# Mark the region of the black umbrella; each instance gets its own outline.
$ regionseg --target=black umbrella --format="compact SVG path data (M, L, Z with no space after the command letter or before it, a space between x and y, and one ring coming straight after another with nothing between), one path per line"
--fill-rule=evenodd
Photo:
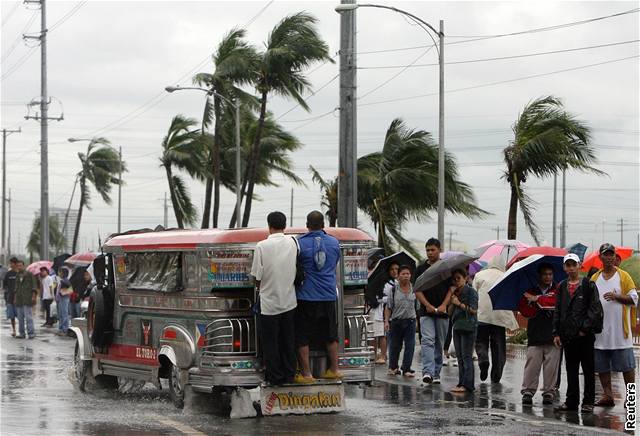
M399 265L407 265L411 267L413 273L417 264L414 259L404 252L398 252L381 259L369 275L368 280L366 294L368 301L372 301L372 297L382 298L385 284L390 280L389 272L388 271L391 264L395 263Z
M57 273L59 268L63 266L64 262L67 258L71 257L71 255L67 253L65 253L54 257L53 262L52 269Z
M475 256L464 254L459 254L448 258L440 260L427 269L427 270L416 279L414 286L414 291L423 291L432 288L451 277L453 271L457 269L465 268L478 258Z
M368 260L367 264L368 266L368 270L372 270L378 262L381 259L385 257L385 252L384 248L375 247L377 248L372 248L368 250L367 254Z

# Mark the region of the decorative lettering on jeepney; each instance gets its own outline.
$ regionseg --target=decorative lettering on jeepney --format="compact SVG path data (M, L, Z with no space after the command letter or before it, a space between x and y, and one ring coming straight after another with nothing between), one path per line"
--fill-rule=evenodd
M202 311L241 310L249 310L251 307L251 301L246 298L240 298L234 299L211 297L193 297L171 296L163 296L159 297L143 295L129 294L119 294L119 305L125 307L133 307L145 309Z
M340 394L334 393L328 393L320 391L316 393L303 393L297 394L293 392L285 393L272 393L267 402L267 408L270 412L274 408L276 403L274 397L276 397L279 410L300 409L308 410L312 409L331 408L342 407L342 398Z
M229 287L251 286L253 282L250 276L250 271L253 254L253 250L207 250L208 261L207 270L207 280L211 283L214 288Z
M149 360L156 360L157 358L157 351L155 348L149 347L143 347L137 346L135 350L135 357L137 358Z
M367 260L367 250L363 248L345 248L343 251L344 281L346 285L355 285L366 284L368 275Z

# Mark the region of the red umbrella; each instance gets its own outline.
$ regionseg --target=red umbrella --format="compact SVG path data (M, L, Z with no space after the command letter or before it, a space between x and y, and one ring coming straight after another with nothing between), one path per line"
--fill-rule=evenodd
M85 252L83 253L77 253L66 259L64 263L74 267L79 266L86 266L90 265L97 256L97 254L92 252Z
M563 248L559 248L547 246L535 246L527 248L522 251L518 252L507 264L506 269L508 269L516 262L522 260L527 257L532 255L539 254L547 256L555 256L562 257L567 254L567 250Z
M598 251L594 251L585 257L582 266L582 271L587 272L594 267L598 269L602 269L603 267L602 261L600 259ZM629 247L616 247L616 254L620 256L621 260L624 260L632 256L633 252L633 248Z
M51 270L53 263L52 261L37 261L27 266L27 271L28 271L34 275L38 275L40 273L40 269L41 267L45 267L49 270Z

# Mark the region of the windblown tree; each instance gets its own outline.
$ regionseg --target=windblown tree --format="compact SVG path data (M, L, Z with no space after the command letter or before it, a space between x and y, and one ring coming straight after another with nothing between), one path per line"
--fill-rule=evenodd
M438 146L427 131L409 129L401 119L394 119L387 131L381 151L362 156L358 160L358 206L371 220L377 232L378 246L384 248L386 252L394 252L393 241L416 257L421 257L402 234L403 226L410 220L422 220L428 218L430 212L437 210L438 196ZM476 206L474 197L471 187L460 180L456 163L453 156L447 153L445 157L445 207L447 211L469 217L485 216L485 211Z
M80 201L72 246L72 252L76 252L77 244L84 207L91 211L91 192L90 187L92 186L106 204L111 205L111 192L112 188L120 183L119 176L119 172L126 172L126 166L124 162L121 162L118 152L112 147L107 139L101 137L99 138L93 138L89 143L86 153L77 153L81 163L81 171L77 173L78 183L80 190Z
M335 227L336 225L338 213L338 178L336 177L331 180L325 180L321 175L311 164L309 167L312 175L312 181L320 186L322 193L321 205L327 209L325 215L329 222L329 227Z
M524 185L531 176L543 178L552 176L563 170L572 169L602 175L606 174L592 166L596 161L595 151L590 143L590 130L586 124L564 110L561 100L553 96L539 98L529 103L524 109L513 126L514 138L503 151L506 168L503 177L509 184L511 192L507 231L508 239L517 239L517 217L518 205L521 208L525 223L535 241L539 244L539 228L535 223L533 217L536 202L525 192Z
M303 97L304 92L311 89L310 83L304 73L309 66L316 62L327 61L334 62L329 55L328 45L320 38L316 27L317 19L311 15L304 12L300 12L286 17L273 28L267 40L265 50L260 53L255 68L256 73L255 86L260 98L260 109L258 121L247 166L246 188L241 189L246 193L246 201L241 226L246 227L249 221L254 193L255 186L259 172L263 130L267 113L267 103L270 95L275 94L295 100L304 110L310 111Z
M172 120L166 136L162 139L162 154L160 158L161 165L165 170L168 183L171 201L178 227L183 228L187 225L195 225L197 217L197 211L192 201L184 179L178 174L174 173L174 169L183 171L193 178L204 181L206 172L204 165L206 161L206 151L210 144L211 137L203 134L193 127L197 125L197 120L186 118L181 115L176 115Z
M273 119L273 115L267 112L263 125L256 177L256 184L260 186L280 186L274 180L274 176L278 175L298 185L304 185L303 181L295 174L290 154L300 148L301 144L295 136L288 132ZM235 193L235 179L236 175L235 160L236 153L235 136L235 125L233 119L229 117L223 117L224 121L222 126L221 139L222 154L221 181L224 187ZM258 126L258 120L251 110L243 109L241 113L241 162L246 162L251 153L253 139ZM230 229L236 224L235 208L229 224ZM243 183L242 187L246 187L246 183Z
M49 241L50 243L48 259L52 259L57 254L61 252L65 249L66 241L57 216L55 215L49 217ZM41 241L40 237L41 233L41 218L39 215L34 218L31 231L27 242L26 249L29 254L30 262L34 262L34 255L39 252Z
M206 181L204 207L202 215L202 228L209 228L210 211L212 214L212 228L218 227L218 219L220 204L220 134L221 118L224 113L233 118L234 112L224 110L230 104L222 96L230 100L238 101L243 105L257 107L257 98L243 91L238 87L252 83L255 78L255 65L257 61L257 51L243 39L246 33L245 29L233 29L223 37L212 57L214 68L214 73L199 73L194 76L193 82L212 91L213 101L207 96L202 123L203 136L206 128L210 126L215 117L214 137L208 150L207 162L209 169L206 175ZM213 193L213 210L211 211L212 195Z

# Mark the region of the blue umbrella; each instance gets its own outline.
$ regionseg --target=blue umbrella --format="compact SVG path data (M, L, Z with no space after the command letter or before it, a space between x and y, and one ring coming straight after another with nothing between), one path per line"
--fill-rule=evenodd
M498 310L516 310L519 302L524 293L528 290L536 286L538 281L538 269L541 264L548 264L552 266L554 273L554 282L558 283L567 277L563 267L563 257L536 254L528 257L513 264L499 281L495 283L489 291L489 295L492 301L493 309Z
M569 253L573 253L577 255L580 259L581 263L583 261L587 250L587 246L583 244L579 243L576 243L565 248Z

